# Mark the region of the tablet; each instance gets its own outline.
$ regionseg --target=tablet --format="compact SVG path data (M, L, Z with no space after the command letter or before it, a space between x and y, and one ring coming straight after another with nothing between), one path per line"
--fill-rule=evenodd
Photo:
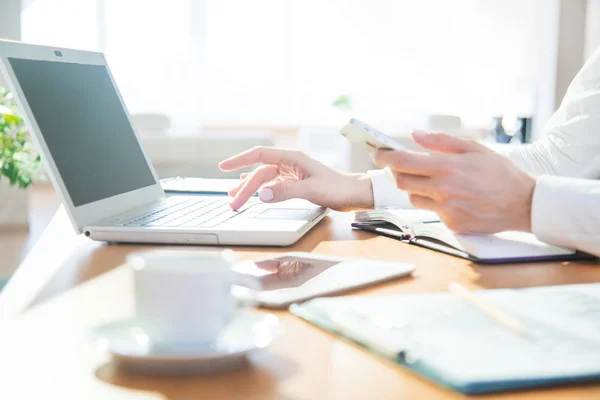
M367 259L354 259L308 253L286 253L253 261L245 261L238 264L234 269L236 273L254 276L260 281L261 290L254 293L253 298L258 305L269 308L284 308L293 303L304 301L317 297L324 296L361 288L381 282L409 276L414 270L414 266L410 264L380 261ZM248 291L238 291L242 297ZM234 287L234 297L236 292Z

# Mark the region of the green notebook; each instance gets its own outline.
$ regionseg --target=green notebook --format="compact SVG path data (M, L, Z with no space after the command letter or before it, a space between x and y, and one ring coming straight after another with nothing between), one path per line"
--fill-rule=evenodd
M600 283L539 288L490 290L476 292L476 296L481 296L523 322L532 334L533 340L508 330L456 295L448 293L364 297L360 296L315 299L302 304L294 304L289 308L292 313L315 324L324 329L351 340L380 355L388 358L440 384L466 394L475 394L587 381L600 380Z

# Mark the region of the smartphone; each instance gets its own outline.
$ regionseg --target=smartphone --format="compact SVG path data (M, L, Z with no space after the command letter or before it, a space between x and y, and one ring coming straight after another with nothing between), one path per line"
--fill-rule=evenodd
M353 118L345 126L341 128L340 133L342 135L352 142L356 143L363 144L370 153L374 152L378 149L384 149L402 151L407 151L407 148L390 137L363 122Z
M295 302L303 301L318 297L360 288L380 282L408 276L413 272L414 266L409 264L363 259L354 259L298 252L285 254L252 261L244 261L234 266L234 271L239 274L252 276L260 282L261 290L253 294L253 298L259 305L269 308L284 308ZM234 285L233 296L238 297L244 297L244 290L239 291L242 296L237 296Z

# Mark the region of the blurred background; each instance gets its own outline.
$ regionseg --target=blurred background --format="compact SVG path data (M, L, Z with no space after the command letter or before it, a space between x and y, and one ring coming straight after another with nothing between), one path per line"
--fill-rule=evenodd
M331 151L346 145L337 139L337 129L351 116L362 119L393 136L406 136L414 128L437 130L499 142L520 142L534 139L560 101L572 77L598 42L599 0L326 0L1 0L0 36L34 43L104 52L128 107L160 174L220 175L207 166L192 166L207 147L192 138L206 137L211 148L221 144L215 137L231 142L244 138L232 151L254 143L303 148L336 167L358 171L369 165L351 149L331 155Z
M23 0L21 14L21 39L28 42L105 52L131 113L154 112L167 114L174 121L173 134L192 134L204 125L320 125L337 122L330 105L337 96L348 95L352 102L352 111L368 121L395 124L414 113L445 113L470 118L488 117L508 112L529 115L535 113L537 92L545 49L541 45L546 39L544 21L549 18L548 0L428 0L420 1L374 0L171 0Z
M104 52L145 148L161 177L178 176L225 177L216 167L217 161L258 144L300 148L332 166L351 171L363 171L373 166L363 149L347 144L337 131L351 116L361 119L410 146L409 133L415 128L446 132L480 140L492 146L520 145L539 136L546 121L558 106L572 78L600 42L600 0L134 0L0 0L0 37L40 44ZM0 196L0 209L10 216L23 215L32 232L13 239L16 255L8 262L13 264L29 249L59 204L55 196L40 183L32 185L30 201L23 192ZM13 207L31 202L31 211L14 212Z

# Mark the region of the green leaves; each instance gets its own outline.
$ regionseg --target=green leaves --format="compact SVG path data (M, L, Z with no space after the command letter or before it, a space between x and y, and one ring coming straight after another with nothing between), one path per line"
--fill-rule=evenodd
M350 110L352 107L352 103L351 96L349 95L341 95L334 99L331 104L333 107L345 110Z
M15 185L26 189L36 178L40 177L40 158L31 145L24 121L18 114L18 109L11 94L5 89L0 86L0 179L5 178L9 180L10 185Z

